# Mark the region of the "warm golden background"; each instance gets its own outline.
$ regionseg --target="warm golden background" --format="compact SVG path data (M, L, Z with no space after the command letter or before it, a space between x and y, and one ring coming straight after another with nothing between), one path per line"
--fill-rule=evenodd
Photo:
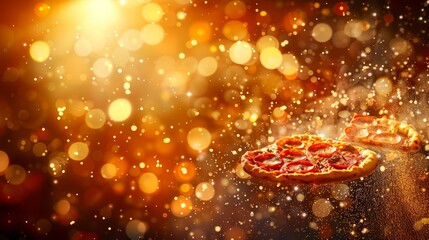
M236 163L245 151L270 144L283 135L309 133L336 138L354 114L368 114L392 118L414 125L426 140L429 133L429 53L428 1L289 1L137 0L23 1L5 0L0 6L0 239L313 239L408 239L425 239L429 234L428 156L429 145L413 155L381 154L382 164L373 175L357 181L319 186L296 186L263 182L249 177Z

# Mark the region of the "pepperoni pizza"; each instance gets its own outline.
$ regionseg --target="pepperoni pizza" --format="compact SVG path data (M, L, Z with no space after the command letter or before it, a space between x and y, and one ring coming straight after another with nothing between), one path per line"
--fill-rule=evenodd
M417 131L411 126L407 124L401 123L396 120L371 116L356 115L346 127L341 135L340 140L348 142L351 142L371 148L381 148L408 151L416 151L420 150L421 143L421 139Z
M296 183L329 183L355 179L370 174L376 167L378 163L378 159L373 151L344 142L318 136L304 134L284 137L272 144L263 148L246 152L240 160L244 170L251 175L257 177L277 182Z

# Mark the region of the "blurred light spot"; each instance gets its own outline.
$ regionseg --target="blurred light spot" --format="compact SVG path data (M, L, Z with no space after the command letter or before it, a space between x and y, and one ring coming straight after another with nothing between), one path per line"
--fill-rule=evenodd
M48 151L46 144L41 142L39 142L33 145L33 154L37 157L41 157L46 156L46 155ZM1 173L1 168L0 171Z
M299 65L297 60L295 56L292 54L288 54L290 53L286 54L283 54L282 57L282 61L278 69L279 72L286 76L291 76L297 73L299 69Z
M381 77L377 79L374 84L374 88L377 94L384 96L388 96L392 91L393 89L393 85L390 79L386 77Z
M350 192L349 186L345 184L336 184L332 186L331 191L332 196L337 200L344 200L349 196Z
M72 160L79 161L83 160L88 156L89 152L89 148L87 144L83 142L76 142L71 144L68 150L68 155Z
M319 23L315 25L312 30L312 35L315 40L319 42L326 42L330 40L332 36L333 32L331 27L327 24L325 23Z
M345 16L348 11L349 8L347 3L345 2L339 1L341 2L337 2L334 6L333 10L336 15L341 16Z
M55 204L54 209L57 213L61 215L65 215L68 214L71 208L70 202L66 199L62 199Z
M74 47L75 54L81 57L85 57L92 53L93 49L92 42L85 38L80 38L75 42Z
M233 20L228 22L223 26L222 31L223 35L228 39L234 41L236 41L245 39L248 35L248 31L246 25L242 22L235 20Z
M181 183L179 190L182 195L187 196L191 196L193 192L193 188L194 189L192 185L188 183L183 183L182 185Z
M43 2L38 2L40 3L36 3L34 7L34 12L36 16L40 17L44 17L48 15L49 14L50 6L47 4Z
M204 21L197 21L193 23L192 23L189 28L189 35L191 39L191 40L195 40L200 43L202 43L206 42L211 39L212 35L212 31L211 27L209 23Z
M84 115L86 111L85 107L86 109L85 103L79 100L69 100L70 104L69 105L69 110L71 114L72 115L76 117L80 117Z
M238 19L242 17L246 14L246 5L242 1L234 0L229 2L228 2L225 7L224 10L225 15L232 19Z
M266 48L271 47L275 48L279 48L279 42L277 38L273 36L269 35L264 35L266 36L263 36L257 40L256 45L257 50L260 52Z
M351 20L347 22L344 27L344 32L347 36L351 37L356 38L360 36L364 30L364 27L361 21L353 20Z
M142 37L143 42L149 45L156 45L160 43L164 38L165 34L163 27L161 25L153 23L149 24L144 25L140 33L141 39Z
M115 165L111 163L105 163L101 168L101 174L103 178L107 179L111 179L115 177L117 173L117 169L116 165Z
M25 170L22 166L14 164L8 167L5 172L5 177L8 183L12 184L13 185L18 185L24 182L27 176L27 174Z
M103 127L106 121L106 116L103 110L95 108L96 109L92 109L86 113L85 118L85 122L88 127L92 129L99 129Z
M140 31L139 31L135 29L128 29L123 33L118 41L119 46L123 47L128 50L130 51L134 51L139 49L141 48L143 44L143 40L142 40Z
M229 56L232 61L237 64L241 64L242 65L247 63L251 60L253 51L252 47L248 42L238 41L231 45L231 46L229 50Z
M145 4L142 9L142 15L145 20L152 23L160 21L164 15L164 12L161 6L156 3L147 3L149 4Z
M120 122L124 121L129 118L132 112L132 106L130 102L126 99L121 98L115 100L109 105L108 110L108 114L111 120L115 122Z
M37 62L43 62L48 59L48 58L50 54L50 48L48 44L46 42L42 41L35 41L37 42L33 42L30 47L29 52L32 59Z
M6 152L0 150L0 175L8 168L9 164L9 158Z
M127 236L132 240L136 240L143 239L144 237L144 235L148 229L148 227L146 223L136 219L134 219L127 223L125 230Z
M206 129L201 127L198 127L191 129L188 133L187 137L187 141L190 147L195 150L200 151L204 150L205 149L210 145L211 141L211 136L210 132Z
M138 182L140 190L145 193L150 194L154 193L158 188L158 178L154 173L148 172L147 173L143 173L139 178Z
M201 76L205 76L205 77L213 75L216 71L218 66L218 64L215 58L213 57L206 57L202 59L201 59L199 63L198 64L198 72Z
M296 197L297 201L301 202L304 201L305 197L304 194L300 193L299 194L298 193Z
M315 200L312 206L312 210L314 215L320 218L324 218L324 217L328 216L333 209L333 207L329 201L330 200L324 199L319 199Z
M185 182L191 181L194 178L196 174L196 170L195 166L192 162L186 161L184 162L182 162L175 166L174 171L174 175L178 181Z
M260 58L261 63L265 68L270 69L275 69L279 67L282 63L283 57L282 59L282 55L279 49L272 47L268 47L266 48L265 48L261 51Z
M186 18L187 14L186 12L180 11L178 12L177 12L176 16L178 20L184 20Z
M394 52L395 55L398 55L403 54L407 52L407 50L411 49L410 44L404 39L399 37L395 37L397 38L392 39L389 43L390 48L392 52Z
M93 65L92 68L93 73L98 77L103 78L110 76L113 71L113 64L109 59L105 58L101 58L97 60L96 60Z
M212 184L208 182L202 182L198 184L195 189L195 193L196 197L203 201L207 201L211 200L214 196L215 192L215 190Z
M170 208L172 214L177 217L184 217L190 214L193 208L193 205L191 200L183 196L177 196L179 197L174 197L174 198L171 203Z

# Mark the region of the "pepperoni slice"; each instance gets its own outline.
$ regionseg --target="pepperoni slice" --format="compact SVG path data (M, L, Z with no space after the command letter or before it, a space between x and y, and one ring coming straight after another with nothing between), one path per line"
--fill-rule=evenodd
M369 132L366 128L362 128L354 126L349 126L344 129L345 134L350 137L361 138L368 137L369 133Z
M281 138L277 143L278 146L282 148L303 148L304 146L303 142L301 140L294 138Z
M308 150L311 154L316 155L323 157L329 157L333 155L337 150L338 149L334 146L328 143L317 143L310 145L308 148Z
M381 133L379 134L375 134L372 138L372 139L375 143L386 144L397 144L401 142L402 138L402 137L395 133Z
M279 170L282 166L285 163L279 158L278 158L276 154L272 153L264 153L259 155L254 158L255 163L261 167L262 168L272 170Z
M389 126L379 125L375 125L377 126L371 126L367 128L368 132L371 133L377 133L375 134L385 133L389 132L390 129Z
M372 125L376 125L376 122L377 118L373 116L364 116L358 115L360 116L356 116L351 122L354 126L361 127L368 127Z
M358 163L360 158L360 156L359 154L355 154L348 152L344 152L340 155L341 154L337 154L332 157L328 160L329 165L334 168L337 169L347 169L352 166Z
M285 149L287 150L283 150L280 154L280 157L284 159L289 162L292 161L300 160L304 160L307 159L306 153L300 150L292 149Z
M297 160L299 161L294 161L286 164L282 170L293 173L293 172L298 173L317 172L319 171L317 169L310 161L306 160Z

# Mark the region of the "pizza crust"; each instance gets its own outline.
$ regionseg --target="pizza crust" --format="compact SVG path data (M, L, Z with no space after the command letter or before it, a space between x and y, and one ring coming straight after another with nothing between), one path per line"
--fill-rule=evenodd
M279 170L266 170L252 163L246 156L253 151L250 151L243 155L240 161L243 167L244 171L252 176L275 182L280 182L296 184L317 184L332 183L353 180L368 175L373 172L377 165L379 160L376 155L376 153L370 150L359 147L353 146L364 158L358 165L353 165L346 169L330 169L325 172L316 172L296 173L282 172ZM313 142L324 142L321 137L314 135L300 135L296 136L292 136L302 140ZM330 140L329 143L342 143L342 142ZM268 147L261 150L268 149ZM280 143L283 140L279 140ZM348 143L343 143L348 145Z

